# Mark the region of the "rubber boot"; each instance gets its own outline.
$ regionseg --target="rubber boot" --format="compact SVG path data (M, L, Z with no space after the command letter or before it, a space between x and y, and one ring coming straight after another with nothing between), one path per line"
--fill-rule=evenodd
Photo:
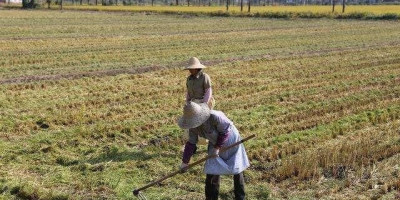
M239 173L239 174L234 175L234 188L235 200L244 200L245 198L244 182L244 178L243 173Z
M206 200L218 200L219 191L220 181L220 177L219 175L215 175L207 174L206 178L205 191Z

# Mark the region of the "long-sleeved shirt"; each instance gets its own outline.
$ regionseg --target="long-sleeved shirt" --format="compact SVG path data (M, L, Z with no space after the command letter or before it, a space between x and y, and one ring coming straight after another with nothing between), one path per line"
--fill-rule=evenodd
M186 84L187 88L186 101L189 101L195 99L202 99L204 103L208 103L212 96L211 83L211 81L209 75L200 71L195 75L192 75L188 76Z
M198 141L198 137L203 137L209 140L210 144L219 149L225 142L229 135L230 129L233 124L233 122L227 118L225 114L221 111L211 110L210 113L210 117L200 126L195 128L189 129L189 139L185 146L185 148L182 161L185 163L189 162Z

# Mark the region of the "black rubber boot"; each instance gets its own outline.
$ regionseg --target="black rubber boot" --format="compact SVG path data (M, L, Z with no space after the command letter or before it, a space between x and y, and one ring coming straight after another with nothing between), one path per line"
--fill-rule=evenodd
M215 175L207 174L206 178L205 191L206 200L218 200L219 191L220 181L220 177L219 175Z
M234 176L234 188L235 200L244 200L245 198L244 180L243 172L235 175Z

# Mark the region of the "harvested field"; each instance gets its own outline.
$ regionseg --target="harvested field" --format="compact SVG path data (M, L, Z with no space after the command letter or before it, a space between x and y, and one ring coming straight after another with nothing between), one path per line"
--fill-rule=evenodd
M217 110L222 110L233 120L243 136L257 134L257 139L247 142L246 147L252 166L245 173L248 199L393 199L400 194L400 25L398 21L360 21L354 20L304 19L286 20L250 18L195 17L115 13L1 10L0 15L0 144L0 199L134 199L130 191L178 168L181 158L183 142L180 137L183 133L175 123L182 112L187 72L181 70L190 56L198 56L209 68L205 71L211 76ZM145 191L148 199L203 199L204 179L203 168L199 166L185 174L179 175ZM223 177L221 188L221 199L232 199L232 181L230 177ZM197 160L205 155L206 146L199 146L199 153L191 160Z

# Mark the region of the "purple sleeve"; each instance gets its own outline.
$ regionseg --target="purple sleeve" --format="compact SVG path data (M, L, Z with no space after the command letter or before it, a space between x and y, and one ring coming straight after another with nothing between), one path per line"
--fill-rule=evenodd
M229 135L230 128L231 124L233 124L231 120L229 120L223 112L217 111L219 112L214 112L213 116L213 120L216 126L218 133L218 137L216 142L215 147L220 148L226 141Z
M229 130L225 133L220 133L218 136L216 143L214 147L219 148L225 143L229 135Z
M184 163L188 164L192 155L193 155L194 151L196 147L196 145L189 142L188 141L185 145L182 161Z
M210 100L212 95L212 91L211 87L207 89L206 90L203 98L203 102L205 103L208 103Z

